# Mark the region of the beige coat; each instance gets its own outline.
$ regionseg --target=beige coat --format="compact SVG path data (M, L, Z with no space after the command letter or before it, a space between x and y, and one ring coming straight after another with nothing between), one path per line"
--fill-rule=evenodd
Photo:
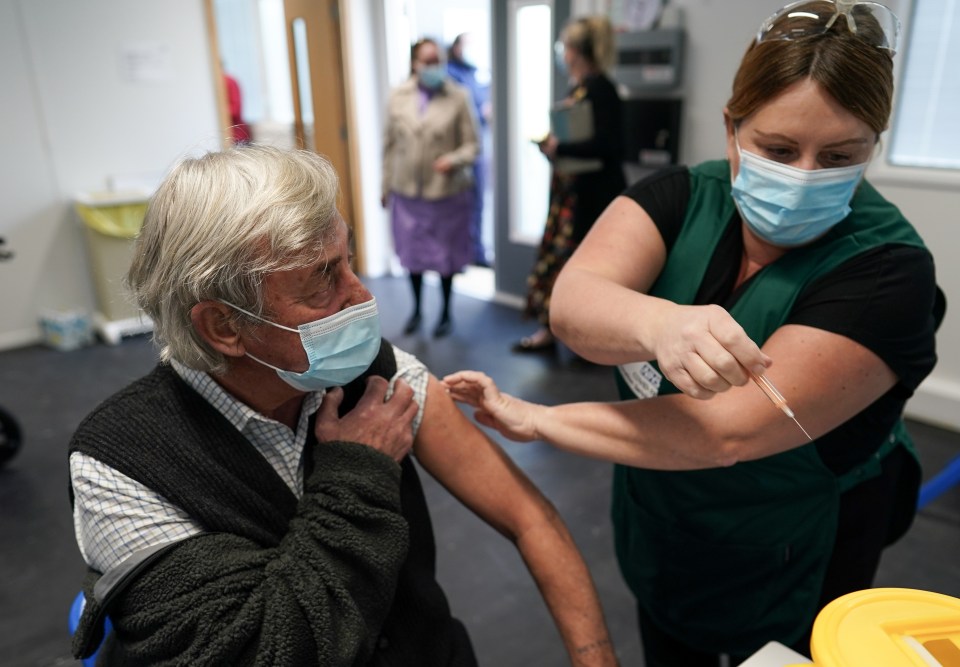
M435 200L454 195L472 186L472 166L479 152L479 145L475 119L467 90L447 78L442 88L433 95L423 116L419 114L420 93L414 76L392 90L389 100L384 138L382 194L385 198L391 191L405 196ZM433 170L433 162L440 157L447 157L456 167L443 175Z

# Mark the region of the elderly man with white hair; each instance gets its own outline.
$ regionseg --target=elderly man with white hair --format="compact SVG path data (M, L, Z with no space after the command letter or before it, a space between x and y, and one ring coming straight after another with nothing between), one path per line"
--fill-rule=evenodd
M154 370L102 403L80 425L69 447L76 538L91 572L83 585L87 604L73 643L77 656L90 654L100 642L105 615L114 625L99 653L106 664L473 666L476 662L465 627L453 617L434 573L435 550L429 515L411 455L465 505L516 544L554 618L574 665L613 665L616 661L593 582L559 515L508 457L463 416L438 382L418 360L381 339L376 301L350 268L350 232L336 209L338 178L328 162L314 153L246 146L183 161L167 177L150 203L127 280L143 309L153 320L161 358Z

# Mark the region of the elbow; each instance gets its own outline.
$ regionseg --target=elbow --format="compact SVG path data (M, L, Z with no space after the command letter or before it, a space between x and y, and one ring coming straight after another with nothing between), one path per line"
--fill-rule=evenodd
M568 291L565 287L565 283L562 270L551 292L549 326L552 333L563 341L573 332L574 324L571 314L575 312L575 308L571 305Z
M713 465L710 467L719 468L725 468L730 467L742 461L742 459L738 452L733 450L721 450L718 455L714 457Z
M548 326L553 337L570 347L571 350L582 356L588 354L582 345L582 327L578 327L573 319L555 311L551 304L550 316Z
M728 433L717 439L711 457L714 467L730 467L739 463L761 458L762 445L756 434L736 433L732 434Z
M716 449L709 452L704 452L693 460L690 469L711 469L732 467L743 460L737 450L721 446Z
M551 304L550 318L548 325L553 336L559 340L566 341L570 339L571 330L569 321L555 310Z
M742 433L716 432L710 434L706 433L692 441L701 443L693 457L705 468L722 468L731 467L739 463L756 457L749 454L756 449L752 444L753 439Z

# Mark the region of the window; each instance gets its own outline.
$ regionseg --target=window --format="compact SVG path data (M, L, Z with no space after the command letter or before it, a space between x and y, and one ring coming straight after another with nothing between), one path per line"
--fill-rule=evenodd
M906 52L897 56L905 58L898 83L898 97L887 159L894 166L960 170L960 93L960 0L914 0L907 29Z
M549 131L549 113L552 105L553 57L553 2L540 2L536 0L511 0L508 6L508 106L509 158L511 163L510 206L510 228L509 237L512 242L535 245L540 241L548 212L550 175L550 165L534 142L544 137Z

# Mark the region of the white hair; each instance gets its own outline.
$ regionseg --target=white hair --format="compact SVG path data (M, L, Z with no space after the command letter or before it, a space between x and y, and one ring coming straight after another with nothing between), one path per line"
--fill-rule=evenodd
M226 370L226 359L203 340L191 323L191 308L204 300L224 300L257 315L264 315L262 287L265 274L309 266L323 253L325 243L331 243L340 217L336 208L339 184L336 172L326 158L308 151L287 151L265 146L245 145L182 161L166 177L150 201L126 280L142 309L154 322L154 335L163 361L174 359L192 368L217 374Z

